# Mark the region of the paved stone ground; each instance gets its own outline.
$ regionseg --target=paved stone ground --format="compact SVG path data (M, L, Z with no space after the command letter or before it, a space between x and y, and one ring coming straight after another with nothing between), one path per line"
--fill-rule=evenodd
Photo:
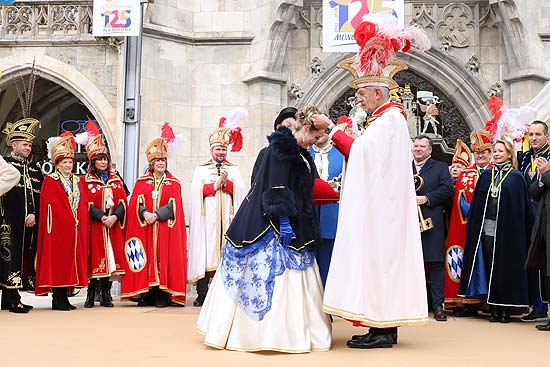
M376 350L353 350L346 348L345 344L350 335L365 331L353 327L347 322L337 319L333 323L334 345L332 351L295 355L288 355L277 353L247 353L216 350L202 345L202 337L195 329L195 323L200 309L193 307L191 298L187 307L149 308L140 308L131 303L115 302L115 308L109 309L97 306L92 309L84 309L85 289L80 294L70 299L79 309L69 312L51 311L51 297L37 297L27 294L23 295L24 301L35 306L35 310L26 315L16 315L4 311L0 312L0 366L53 366L57 367L70 366L198 366L283 366L287 365L306 366L451 366L548 366L547 352L550 345L550 333L538 332L532 324L522 323L516 318L511 324L491 324L486 317L459 319L450 318L447 323L431 321L426 326L406 327L399 331L399 344L392 349Z

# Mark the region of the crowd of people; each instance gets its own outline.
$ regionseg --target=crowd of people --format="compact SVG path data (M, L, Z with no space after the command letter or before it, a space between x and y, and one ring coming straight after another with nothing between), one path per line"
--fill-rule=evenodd
M483 129L471 132L471 149L458 143L451 167L431 157L433 141L426 135L417 136L411 144L403 106L393 100L397 85L391 77L406 66L386 60L382 65L364 64L368 41L356 34L361 49L356 60L347 60L341 65L352 73L357 102L369 116L359 132L353 118L336 125L315 106L283 109L275 120L274 129L257 158L248 192L238 167L227 160L228 150L238 151L243 141L232 115L220 120L220 126L209 135L210 159L196 167L191 186L189 237L187 233L181 182L169 172L168 157L176 137L166 124L161 135L144 149L148 164L145 174L137 179L130 195L120 175L112 167L110 154L99 130L90 122L84 135L63 134L48 140L49 156L56 171L44 177L32 160L32 144L39 121L28 117L7 126L4 132L12 154L0 161L1 231L0 284L2 288L2 308L15 313L28 313L33 307L22 303L19 290L28 290L40 295L52 293L52 310L73 311L68 295L71 289L88 287L84 308L94 307L97 292L102 307L112 307L111 279L121 280L121 299L136 302L138 306L186 305L186 284L196 284L198 296L193 304L202 308L196 324L209 346L244 351L273 350L294 353L331 349L332 339L331 314L369 329L366 334L353 335L347 344L351 349L391 348L398 342L398 326L425 324L431 307L435 321L446 321L451 308L456 316L473 316L488 308L491 322L509 323L513 312L531 306L523 321L548 321L546 303L550 294L550 228L547 224L550 201L550 154L548 126L539 120L531 123L527 134L530 147L518 163L514 140L509 135L493 136ZM73 172L76 143L85 145L89 163L87 174L78 178ZM365 22L370 37L389 37L373 23ZM398 50L406 52L407 44L400 38ZM550 332L550 322L536 328Z

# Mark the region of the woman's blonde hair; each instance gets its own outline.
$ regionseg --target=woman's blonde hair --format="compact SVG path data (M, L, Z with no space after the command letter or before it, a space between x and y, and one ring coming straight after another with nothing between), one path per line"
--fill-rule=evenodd
M294 125L295 131L300 131L305 125L309 125L311 129L317 130L313 123L312 116L316 114L321 114L320 110L314 105L310 105L303 108L299 110L296 114L296 121Z
M518 163L516 153L514 147L514 140L512 136L508 134L503 134L500 139L497 140L493 145L493 151L496 145L496 144L500 143L504 145L507 152L511 155L512 165L514 169L518 169Z

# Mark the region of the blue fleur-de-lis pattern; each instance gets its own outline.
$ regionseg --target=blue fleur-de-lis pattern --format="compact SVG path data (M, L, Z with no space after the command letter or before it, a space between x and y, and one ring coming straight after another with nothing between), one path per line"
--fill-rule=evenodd
M271 229L267 234L255 243L240 249L235 248L229 243L224 247L222 261L218 270L223 280L224 286L230 298L241 306L249 317L259 322L271 310L275 278L288 270L296 270L303 271L314 264L314 252L310 249L305 249L299 252L282 246Z

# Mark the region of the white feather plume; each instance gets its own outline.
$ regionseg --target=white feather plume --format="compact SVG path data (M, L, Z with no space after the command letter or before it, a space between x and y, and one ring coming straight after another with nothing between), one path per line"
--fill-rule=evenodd
M405 28L404 32L407 33L410 38L413 45L421 51L424 52L430 49L432 45L430 40L425 30L415 25Z
M224 125L224 127L228 128L232 130L238 127L239 127L240 122L244 119L248 117L248 111L245 109L241 107L238 108L229 112L225 117L226 117L226 121Z
M52 157L52 150L54 145L62 139L60 136L55 136L53 137L49 137L51 138L47 139L46 144L48 153L48 157L51 161Z
M182 147L184 143L184 139L182 134L177 134L172 142L168 143L167 144L167 153L169 157L173 157L175 153L176 152Z
M398 20L391 12L387 11L379 11L381 12L369 13L362 17L362 21L366 21L376 23L381 31L385 33L388 33L393 31L399 27Z
M521 141L528 129L529 124L536 119L537 110L528 106L524 106L519 108L511 108L503 107L501 110L502 114L497 123L497 130L494 136L495 141L501 138L501 136L505 133L511 134L515 141Z
M80 133L75 136L75 142L80 145L87 145L87 144L89 141L89 135L87 131Z

